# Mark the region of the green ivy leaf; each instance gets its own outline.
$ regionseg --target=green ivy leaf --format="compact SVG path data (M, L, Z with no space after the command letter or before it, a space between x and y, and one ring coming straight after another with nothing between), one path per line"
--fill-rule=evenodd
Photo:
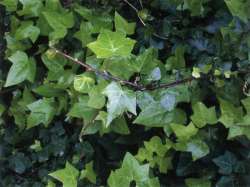
M120 32L112 32L108 30L102 30L97 39L98 40L87 45L88 47L89 48L96 54L97 58L107 58L116 56L125 57L129 56L130 55L135 43L135 41L131 39L128 38L127 39L125 34Z
M167 70L176 69L180 69L185 68L185 57L184 59L185 47L183 46L178 46L175 50L175 56L172 56L168 58L165 66Z
M208 108L201 102L196 102L198 103L194 104L192 108L194 113L191 117L191 118L193 122L198 128L202 128L203 127L207 124L214 124L218 121L217 120L216 114L215 107Z
M12 86L20 83L24 81L24 80L28 80L32 82L33 82L35 77L36 71L36 65L33 59L29 59L25 52L20 51L16 51L10 58L9 56L9 60L13 63L9 71L5 85L5 87Z
M236 107L231 103L225 100L221 99L220 100L221 117L219 119L220 122L224 124L224 126L228 128L234 126L234 124L241 121L242 120L243 112L241 107Z
M250 7L250 3L249 1L239 0L224 0L226 4L231 12L233 16L235 16L239 17L242 21L247 22L250 17L249 9Z
M28 108L31 112L29 116L28 117L27 125L27 129L31 128L40 124L44 124L46 127L51 122L56 113L56 108L54 100L52 98L48 99L49 98L46 98L35 101L27 106Z
M74 81L74 89L79 92L83 93L87 93L90 92L90 91L93 87L95 85L95 81L91 75L87 73L83 73L85 74L77 75L75 76Z
M108 179L108 183L110 187L118 187L116 186L124 187L128 187L130 184L130 182L135 181L138 185L142 186L143 183L149 183L150 178L149 177L149 166L148 164L142 165L140 165L136 159L129 153L126 153L126 154L123 161L122 166L121 168L111 172L111 173ZM159 186L157 183L157 182L153 184L157 184L155 187Z
M136 24L134 23L128 23L121 15L120 16L118 12L115 12L115 25L116 31L119 31L125 33L125 34L130 35L134 34Z
M198 130L193 124L194 123L191 123L187 126L177 124L173 123L171 123L170 126L177 137L178 139L178 141L187 141L192 137L197 134Z
M45 11L41 14L43 14L48 23L51 28L53 28L54 32L50 33L50 39L53 40L57 40L63 38L67 33L67 29L73 27L74 23L74 18L72 12L70 13L65 13L61 14L57 12L47 11Z
M139 115L134 121L133 123L140 124L151 127L160 127L164 126L172 121L174 117L175 113L175 111L173 111L169 112L165 110L166 109L162 107L160 103L155 102L143 109Z
M49 174L50 176L62 182L63 186L64 187L77 187L77 182L79 175L80 172L72 165L67 161L64 169L61 169L56 171Z
M89 92L89 97L88 106L92 108L99 109L103 108L105 106L106 100L105 96L101 93L103 92L105 88L108 84L106 81L102 81L98 83L99 84L93 87L92 88Z
M20 40L28 38L34 43L37 39L40 33L40 29L32 24L34 23L30 21L26 21L28 22L22 22L21 26L17 29L15 35L15 39Z
M103 94L107 96L108 98L107 110L108 110L107 124L109 125L113 119L114 119L125 112L128 111L136 115L136 97L134 93L130 90L126 89L122 89L122 88L118 83L114 82L112 82L107 86L103 92Z
M15 11L17 8L18 0L2 0L1 2L0 0L0 4L4 5L6 7L7 11Z
M136 157L140 162L148 161L150 165L150 167L154 168L157 165L159 167L159 171L163 173L167 173L167 170L172 167L171 158L171 157L165 155L172 146L172 142L168 140L167 139L165 144L163 144L161 139L157 136L153 136L149 141L145 141L144 144L145 148L141 148L139 149L137 154Z
M96 177L97 177L95 172L93 168L93 161L90 162L85 165L85 169L81 171L80 178L81 179L85 178L89 180L91 183L96 184Z
M207 144L201 140L199 139L192 139L187 142L180 142L176 143L174 147L175 147L176 150L181 151L191 152L193 160L194 161L201 158L205 156L209 153L209 148Z
M94 41L94 39L91 34L93 33L93 29L94 29L92 24L89 22L82 22L80 26L80 30L74 34L74 37L78 39L82 42L82 47L86 47L89 43Z
M71 117L81 118L85 120L83 121L87 124L93 121L95 117L96 117L98 113L96 109L90 108L88 105L88 98L86 97L80 97L76 103L75 102L67 115Z
M40 13L42 8L43 8L43 4L42 1L38 0L20 0L20 1L23 6L22 10L18 11L18 14L21 16L28 15L26 16L33 17L38 17Z

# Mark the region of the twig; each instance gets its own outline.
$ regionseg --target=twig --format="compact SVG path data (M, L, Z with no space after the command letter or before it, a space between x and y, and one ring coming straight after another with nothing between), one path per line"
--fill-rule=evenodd
M144 25L142 26L146 26L146 24L140 16L139 14L139 10L134 6L127 0L122 0L127 4L136 12L137 16L142 24Z
M97 69L96 69L89 65L81 61L76 58L71 57L71 56L64 53L53 47L50 47L55 50L56 53L64 57L73 62L82 66L88 70L89 71L95 72L96 74L101 76L106 79L112 80L118 82L123 85L127 85L134 88L134 89L138 90L142 90L144 87L135 83L127 81L111 75L105 71L101 71Z
M170 83L166 83L158 85L149 85L145 86L137 83L136 82L132 82L125 80L119 78L112 75L111 75L105 71L103 71L96 69L89 65L57 49L53 47L51 47L56 53L75 63L80 65L85 68L89 71L95 72L98 75L102 76L103 78L117 82L121 83L120 84L128 86L134 89L134 90L138 90L143 91L148 90L150 91L165 88L175 87L175 86L189 82L195 79L192 77L181 80L178 80Z
M127 0L122 0L127 4L136 12L137 16L142 24L143 24L144 27L148 26L147 25L144 21L139 14L139 10L134 6ZM158 35L157 33L153 33L153 37L154 36L163 40L168 40L168 38L163 36ZM143 10L143 5L141 0L139 0L139 2Z
M134 9L137 14L138 14L139 10L134 6L127 0L122 0L127 4L133 9Z

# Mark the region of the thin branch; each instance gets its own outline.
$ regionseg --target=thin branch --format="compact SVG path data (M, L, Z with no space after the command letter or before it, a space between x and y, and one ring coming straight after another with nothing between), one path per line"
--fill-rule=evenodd
M178 80L170 83L166 83L158 85L149 85L145 86L137 83L136 82L132 82L125 80L119 78L112 75L111 75L105 71L103 71L96 69L89 65L57 49L53 47L51 47L56 53L73 62L85 68L86 68L86 70L94 72L98 75L102 76L105 79L113 81L118 82L123 85L128 86L134 89L134 90L138 90L143 91L147 90L151 91L164 88L168 88L177 86L185 83L190 82L195 79L192 77L181 80Z
M146 24L140 16L139 14L139 10L134 6L127 0L122 0L127 4L136 12L137 16L142 24L144 25L142 26L146 26Z
M132 87L137 90L142 90L144 87L135 83L127 81L111 75L105 71L103 71L96 69L89 65L81 61L76 58L74 58L71 56L53 47L50 47L55 50L56 53L64 57L73 62L82 66L88 70L89 71L95 72L96 74L101 76L105 79L106 79L118 82L123 85L126 85Z
M127 4L131 7L131 8L135 10L136 13L140 12L139 11L136 7L131 4L128 0L122 0Z

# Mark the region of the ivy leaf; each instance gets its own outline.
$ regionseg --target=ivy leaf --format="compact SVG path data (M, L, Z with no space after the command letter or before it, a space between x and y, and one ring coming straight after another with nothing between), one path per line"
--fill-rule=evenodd
M200 178L201 179L197 178L187 178L189 179L185 179L185 184L186 182L187 187L211 187L211 182L209 180Z
M183 46L178 46L177 48L176 46L175 52L175 56L172 56L168 58L165 66L167 70L176 69L180 69L185 68L185 57L184 59L185 47Z
M160 103L155 102L143 109L141 113L137 117L134 121L133 123L140 124L151 127L161 127L172 121L174 116L174 112L168 112L162 107Z
M184 3L185 1L184 7L187 6L188 8L189 9L190 9L192 17L193 16L198 16L202 14L204 10L203 6L202 5L204 1L205 0L185 0Z
M145 148L140 148L136 156L137 159L141 162L147 161L150 163L150 167L155 167L156 165L159 167L159 171L162 173L167 173L167 170L172 167L171 158L166 156L167 151L172 147L172 142L168 140L167 139L165 144L163 144L161 139L157 136L153 136L149 141L145 141L144 144Z
M137 185L143 186L141 185L144 183L148 183L150 179L149 176L149 165L147 164L143 165L139 165L138 161L129 153L126 153L126 154L123 161L122 166L121 168L111 172L111 173L108 179L108 183L110 187L118 187L116 186L124 187L128 187L130 184L130 182L135 181ZM157 183L157 182L153 184L157 184L155 187L159 186Z
M55 103L53 99L52 98L48 99L49 98L45 98L36 101L26 106L28 107L28 108L31 112L29 116L28 117L27 125L27 129L31 128L40 124L40 123L45 125L46 126L51 122L53 118L56 113Z
M95 80L92 78L90 74L86 73L83 74L75 76L74 83L74 89L79 92L84 93L88 93L92 89L95 84Z
M198 128L202 128L203 127L207 124L214 124L218 121L217 120L216 114L215 107L208 108L201 102L197 102L192 108L194 113L191 117L191 118L193 122Z
M175 144L174 148L178 151L183 151L190 152L192 155L193 161L194 161L201 158L205 156L209 153L209 148L207 144L201 140L199 139L192 139L187 142L179 142Z
M30 16L38 17L43 6L42 2L39 0L20 0L20 1L23 6L22 10L18 11L18 14L21 16L28 15L26 16L32 17Z
M191 123L187 126L177 124L173 123L171 123L170 126L171 127L173 131L176 135L179 141L186 141L188 140L193 136L197 134L198 130L193 124L194 123Z
M103 94L107 96L108 98L107 110L108 110L107 124L109 125L113 119L114 119L125 112L128 111L136 115L136 98L135 94L131 91L126 89L123 90L121 86L117 83L116 82L112 82L107 86L103 92Z
M113 57L115 58L111 58L105 59L101 68L107 71L111 74L117 77L127 80L136 72L136 66L135 59L130 57ZM127 69L126 70L126 71L123 70Z
M250 3L249 1L235 0L224 0L226 4L231 12L233 16L235 16L239 17L242 21L247 22L250 17L249 9L250 7Z
M125 34L120 32L112 32L108 30L101 30L101 31L96 41L89 44L86 46L89 48L96 54L97 58L107 58L116 56L125 57L129 56L130 55L135 43L135 41L131 39L128 38L127 39Z
M15 11L17 8L18 0L1 0L0 3L0 4L5 6L8 12L9 11Z
M241 121L242 120L243 112L241 107L236 107L231 103L225 100L221 99L220 100L221 117L219 119L220 122L224 124L225 127L229 128L233 126L234 126L234 124Z
M67 161L66 164L65 168L63 169L58 170L49 174L52 177L58 180L63 183L63 187L77 187L77 180L79 175L79 171L72 165Z
M104 95L102 93L107 85L108 83L105 81L101 81L103 82L99 82L98 85L95 86L90 90L88 94L89 94L88 106L92 108L99 109L103 108L105 105L106 99Z
M93 161L90 162L85 165L85 169L81 171L80 178L81 179L85 178L89 180L91 183L96 184L96 177L97 177L95 172L93 168Z
M57 12L47 11L48 12L44 11L43 14L48 23L51 28L53 28L54 32L50 33L50 39L53 40L57 40L63 38L67 33L67 29L73 27L74 23L74 18L72 12L71 13L67 13L61 14Z
M71 117L81 118L85 120L83 121L87 124L93 121L97 114L98 114L96 109L90 108L88 105L88 98L86 97L80 97L76 103L75 102L67 115Z
M82 42L82 46L85 47L87 46L87 44L94 41L94 39L91 35L93 32L93 25L89 22L82 22L80 26L80 30L74 34L74 37L78 39Z
M9 71L5 85L5 87L12 86L20 83L24 81L24 80L28 80L32 82L34 81L36 70L36 65L34 61L34 60L28 58L28 57L25 52L20 51L16 51L10 58L9 56L9 60L13 63Z
M34 23L30 21L26 21L28 22L22 22L21 26L17 29L15 35L15 39L20 40L28 38L30 38L33 43L36 41L40 33L40 29L32 24Z
M119 31L124 33L128 35L130 35L134 34L136 24L134 23L129 23L122 17L117 13L119 12L115 12L115 25L116 31Z
M176 98L174 94L167 94L169 93L166 94L162 97L160 102L163 107L168 111L169 111L173 110L176 104Z
M224 153L225 154L213 159L213 162L220 168L219 171L221 174L228 175L232 173L237 163L237 159L234 154L228 151L227 151Z

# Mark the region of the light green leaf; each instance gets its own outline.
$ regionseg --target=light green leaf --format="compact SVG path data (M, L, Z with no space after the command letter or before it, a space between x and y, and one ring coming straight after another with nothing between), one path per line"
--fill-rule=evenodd
M108 84L106 81L101 81L103 82L99 82L98 85L94 86L89 92L89 97L88 106L92 108L99 109L103 108L105 105L106 99L104 95L101 93L103 92L105 88Z
M82 42L82 47L86 47L90 42L94 41L94 38L90 35L93 33L93 29L94 29L92 24L89 22L82 22L80 26L80 30L74 34L74 37L78 39Z
M27 129L31 128L40 124L44 124L46 127L52 120L56 113L56 106L54 101L51 97L50 99L45 98L36 101L26 106L28 107L28 108L31 112L29 116L28 117L27 125Z
M126 89L122 89L122 88L118 83L114 82L112 82L107 86L103 92L103 94L107 96L108 98L108 102L107 107L108 113L107 124L109 125L113 119L114 119L125 112L128 111L136 115L136 98L135 93L134 93L130 90Z
M79 174L79 171L72 165L67 161L66 164L65 168L63 169L58 170L49 174L52 177L62 182L63 186L64 187L77 187L77 182Z
M128 35L130 35L134 34L136 24L134 23L129 23L122 17L117 13L119 12L115 12L115 25L116 31L119 31L124 33Z
M113 27L113 22L112 24L113 19L112 18L106 11L97 11L97 9L92 9L81 6L76 6L76 7L75 11L80 15L86 20L87 20L93 25L93 29L92 32L94 33L98 33L103 29L111 30Z
M47 11L49 12L44 11L43 14L48 23L51 28L53 28L54 32L51 32L50 35L50 39L53 40L57 40L63 38L67 33L67 29L73 27L74 23L74 18L72 12L70 13L65 13L61 14L57 12Z
M177 124L173 123L171 123L170 126L171 127L173 131L176 135L178 139L178 141L187 141L192 137L197 134L198 130L193 124L194 123L191 123L187 126Z
M150 165L150 167L155 168L153 167L158 166L161 173L167 173L167 170L172 167L171 158L172 157L167 157L166 154L167 152L172 146L173 145L171 141L168 140L167 139L165 144L163 144L161 139L157 136L153 136L149 141L145 141L144 144L145 148L140 148L136 156L137 159L141 162L147 161Z
M112 32L108 30L102 30L97 39L98 40L87 45L88 47L89 48L96 54L97 58L107 58L116 56L125 57L130 56L132 50L134 46L135 42L134 40L128 38L127 39L125 34L120 32Z
M15 11L17 8L18 0L1 0L0 3L1 4L5 6L8 12L9 11Z
M225 100L221 99L220 98L220 103L221 117L219 119L220 122L227 128L234 126L234 124L241 121L242 120L243 112L241 107L236 107L231 103Z
M34 43L37 39L40 33L40 29L32 24L34 23L30 21L26 21L28 22L22 22L21 26L17 29L15 35L15 39L20 40L28 38Z
M197 102L192 108L194 113L191 117L191 118L193 122L198 128L202 128L203 127L207 124L214 124L218 121L217 120L216 114L215 107L208 108L201 102Z
M21 16L26 15L30 17L38 17L43 6L43 4L41 0L19 0L23 6L22 9L23 10L18 11L18 14Z
M142 183L148 183L148 180L150 180L149 175L149 165L147 164L143 165L139 165L138 161L129 153L126 153L126 154L123 161L122 166L121 168L111 172L111 173L108 179L108 185L111 187L118 187L116 186L123 187L128 187L130 184L130 182L135 181L137 185L140 185ZM159 187L159 186L156 181L156 183L153 184L157 184L155 187Z
M75 76L74 81L74 89L77 91L82 93L86 93L90 92L90 90L94 87L95 83L95 81L92 76L86 73L83 74L79 75L77 75Z
M10 58L9 56L9 60L13 63L9 71L5 85L5 87L12 86L20 83L24 81L24 80L28 80L32 82L33 82L35 77L36 71L36 65L34 61L34 60L28 58L28 57L25 52L20 51L16 51Z
M85 169L81 171L80 179L81 179L85 178L91 182L91 183L96 184L96 177L97 177L95 172L93 168L93 161L90 162L85 165Z

